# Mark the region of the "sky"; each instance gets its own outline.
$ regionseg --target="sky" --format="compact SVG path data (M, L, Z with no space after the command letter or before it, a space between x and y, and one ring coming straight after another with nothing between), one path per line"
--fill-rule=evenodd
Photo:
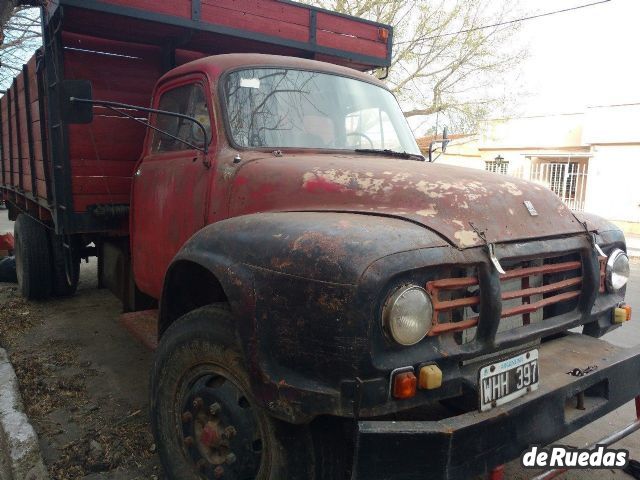
M521 34L528 47L529 57L522 66L519 82L527 93L516 108L517 112L524 115L579 112L590 106L640 102L640 64L636 50L640 42L640 0L612 0L605 3L578 10L524 22ZM595 0L522 0L523 7L536 12L551 11L589 3Z
M580 112L589 106L640 102L640 67L635 50L640 43L640 27L637 23L640 18L640 0L610 0L609 2L581 9L523 22L517 41L528 46L529 58L521 65L517 79L510 79L508 87L521 94L512 108L506 108L509 116ZM519 0L524 15L547 12L595 2L596 0Z

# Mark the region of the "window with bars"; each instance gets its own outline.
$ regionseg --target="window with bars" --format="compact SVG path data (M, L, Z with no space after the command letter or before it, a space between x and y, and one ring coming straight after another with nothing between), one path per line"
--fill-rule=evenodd
M493 173L497 173L507 175L509 162L507 161L495 162L497 161L485 161L485 170Z
M578 163L572 162L570 163L550 163L550 189L563 198L570 200L576 199L576 187L578 176Z

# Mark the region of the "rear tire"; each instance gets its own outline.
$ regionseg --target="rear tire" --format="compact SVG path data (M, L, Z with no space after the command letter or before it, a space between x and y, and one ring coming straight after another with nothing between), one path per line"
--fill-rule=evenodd
M63 237L51 230L50 237L52 268L52 287L54 295L62 297L71 296L76 292L79 280L80 259L75 252L77 251L70 244L70 248L64 247Z
M308 427L291 425L272 418L256 401L252 394L244 361L235 340L233 318L224 304L217 304L195 310L178 319L164 334L157 351L151 377L151 424L162 463L168 477L177 480L193 480L205 477L244 480L252 479L265 480L300 479L314 478L313 447ZM227 441L222 433L231 428L236 432Z
M46 227L31 217L25 214L19 214L14 225L16 268L19 289L23 297L29 300L47 299L51 294L52 288L52 277L50 249Z

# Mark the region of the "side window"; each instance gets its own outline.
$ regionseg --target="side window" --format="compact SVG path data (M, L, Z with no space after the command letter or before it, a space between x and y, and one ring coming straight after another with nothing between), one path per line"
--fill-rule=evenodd
M160 99L158 109L182 114L195 118L203 124L207 132L207 138L211 140L211 123L203 87L199 84L191 84L175 88L164 93ZM166 115L158 114L155 117L155 125L159 128L174 136L200 147L204 145L204 140L202 131L195 123L188 120ZM160 132L154 131L152 138L151 152L156 153L177 151L191 149L188 145Z

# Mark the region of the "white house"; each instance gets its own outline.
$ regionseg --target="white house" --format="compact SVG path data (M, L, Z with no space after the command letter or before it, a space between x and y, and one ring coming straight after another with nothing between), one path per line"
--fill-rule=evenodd
M446 153L439 158L439 162L478 168L527 179L545 185L561 197L572 209L596 213L616 223L629 233L640 234L640 103L632 104L589 107L586 112L490 120L484 124L479 134L471 136L457 136L452 140ZM428 148L429 138L419 140L422 148Z

